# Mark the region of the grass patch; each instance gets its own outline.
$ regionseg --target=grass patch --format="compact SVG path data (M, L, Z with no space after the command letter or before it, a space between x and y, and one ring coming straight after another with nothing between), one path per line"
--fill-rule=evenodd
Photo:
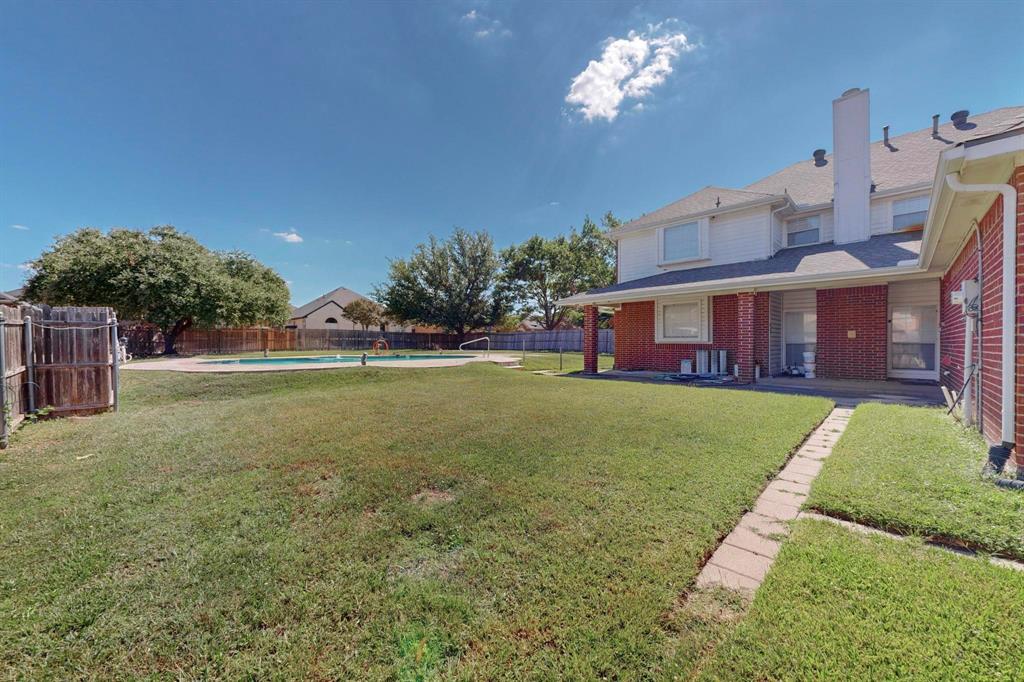
M980 435L955 423L940 409L869 403L859 406L816 481L807 504L826 513L906 534L937 537L989 552L1024 558L1024 493L998 488L980 475L988 452Z
M559 371L560 367L559 352L533 351L526 351L526 361L520 363L526 371L538 371L542 370ZM583 371L583 354L578 352L563 352L561 362L561 369L562 373L579 372ZM598 369L611 369L614 363L614 356L602 354L598 356ZM518 358L522 358L522 353L513 351L498 351L498 352Z
M0 459L0 672L5 677L302 677L355 679L656 677L693 667L707 644L718 636L719 619L676 607L705 556L752 502L766 481L831 405L822 399L627 383L553 379L477 364L447 369L353 368L331 371L242 374L123 373L122 411L78 421L50 421L21 429Z
M749 614L704 667L705 679L810 680L864 679L965 680L1018 680L1024 678L1024 631L1021 627L1020 605L1024 595L1024 573L992 565L982 560L957 556L915 543L857 534L826 522L801 520L756 596Z

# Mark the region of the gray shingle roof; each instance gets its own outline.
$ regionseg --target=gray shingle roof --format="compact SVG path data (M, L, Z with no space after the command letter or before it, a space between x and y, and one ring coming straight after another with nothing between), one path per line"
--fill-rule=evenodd
M343 287L339 287L293 310L290 320L305 317L329 302L332 301L343 307L358 299L365 299L366 297L358 293Z
M897 266L900 262L918 258L922 233L918 231L876 236L866 241L837 245L830 243L782 249L774 257L767 259L672 271L588 291L586 295L619 293L636 289L713 282L728 288L730 281L753 277L761 278L769 285L772 279L800 275L824 275Z
M762 192L708 186L671 204L632 221L623 227L632 230L659 224L668 221L711 211L725 207L748 204L760 201L766 201L774 198L781 199L785 197Z
M879 140L871 143L872 179L878 191L892 190L927 183L933 180L939 154L955 144L1003 132L1024 125L1024 106L999 109L969 117L965 127L957 129L952 122L940 125L938 138L933 138L930 127L890 138L888 148ZM620 230L630 231L677 218L681 218L715 209L716 197L721 199L721 209L748 203L760 197L765 199L787 195L800 207L828 203L833 195L832 154L825 155L826 164L819 167L809 157L749 185L741 190L713 187L708 187L625 224Z

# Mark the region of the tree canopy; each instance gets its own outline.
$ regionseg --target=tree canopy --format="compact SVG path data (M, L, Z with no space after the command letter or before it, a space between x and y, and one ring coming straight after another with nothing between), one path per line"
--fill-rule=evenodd
M144 231L118 228L105 233L94 228L83 228L58 239L52 247L31 263L33 272L26 286L26 298L53 305L111 306L121 318L150 322L164 334L165 352L172 353L177 336L187 328L223 325L282 324L290 313L288 289L283 279L274 271L243 252L217 252L209 250L193 238L168 225Z
M612 284L615 278L615 247L604 235L604 231L616 227L621 223L609 211L602 220L604 230L586 216L579 233L573 228L567 236L547 238L536 235L521 244L511 246L502 251L503 271L503 284L523 315L532 316L546 329L556 329L569 315L570 309L556 305L557 300L594 288Z
M364 332L371 326L376 327L382 324L384 321L382 308L377 304L367 299L358 298L342 308L344 316L356 324L361 326Z
M375 298L384 306L386 315L391 319L437 326L461 335L468 331L490 326L503 317L505 307L502 292L498 286L499 262L490 236L484 231L472 233L456 228L448 239L440 240L431 235L427 243L419 244L409 258L390 260L388 280L375 289Z

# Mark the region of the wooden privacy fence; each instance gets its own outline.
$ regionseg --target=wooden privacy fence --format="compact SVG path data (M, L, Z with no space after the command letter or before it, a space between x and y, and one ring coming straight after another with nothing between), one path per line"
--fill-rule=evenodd
M12 307L0 305L0 406L0 447L5 447L11 432L28 415L43 408L56 415L88 414L117 408L119 375L116 318L109 308L29 306Z
M346 330L248 328L222 328L217 329L190 329L179 335L174 346L179 353L192 355L199 354L251 353L265 350L284 351L360 350L370 348L375 341L383 336L392 350L456 349L461 341L456 334L408 332L390 332ZM492 350L529 351L582 351L582 329L529 332L475 333L466 334L462 340L466 341L489 336ZM150 326L138 324L127 324L123 330L129 353L139 356L153 355L163 348L157 329ZM599 353L614 353L614 330L601 328L598 337ZM472 349L479 350L485 346L479 343Z

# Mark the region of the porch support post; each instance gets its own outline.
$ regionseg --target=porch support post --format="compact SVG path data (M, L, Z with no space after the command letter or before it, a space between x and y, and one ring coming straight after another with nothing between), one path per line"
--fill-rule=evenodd
M738 333L737 337L736 362L739 367L738 382L743 383L753 383L755 376L754 369L755 355L754 351L756 323L756 294L752 292L743 292L738 294L737 319Z
M596 374L598 371L598 310L596 306L592 305L586 305L584 309L583 344L584 370L584 374Z

